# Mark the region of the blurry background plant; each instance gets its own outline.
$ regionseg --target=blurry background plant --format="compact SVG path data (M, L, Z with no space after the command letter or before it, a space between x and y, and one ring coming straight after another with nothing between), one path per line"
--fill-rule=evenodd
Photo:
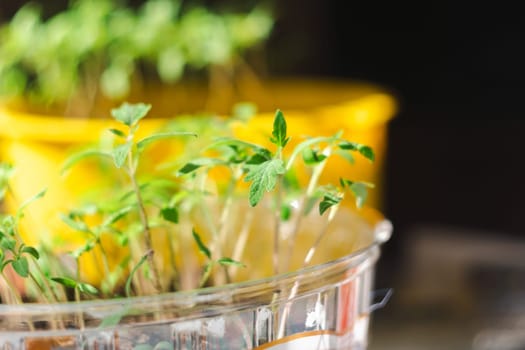
M99 96L116 101L126 97L134 84L140 84L147 80L152 80L170 84L178 81L186 71L201 72L212 67L222 67L230 74L235 65L241 61L241 54L265 40L269 35L273 22L270 12L259 6L243 12L213 12L208 8L183 4L177 0L146 0L139 6L130 6L124 1L102 0L72 0L67 8L48 16L43 15L44 6L33 3L26 4L18 10L11 20L0 27L0 95L12 98L21 98L40 105L64 104L64 114L89 114L91 106ZM82 101L82 108L71 109L72 102Z

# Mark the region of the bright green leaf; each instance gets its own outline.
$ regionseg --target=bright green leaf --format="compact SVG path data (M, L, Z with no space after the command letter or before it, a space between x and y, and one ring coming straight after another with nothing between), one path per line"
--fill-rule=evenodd
M111 213L104 221L102 224L103 228L111 225L115 223L124 217L130 212L135 209L135 206L126 206L116 211Z
M241 262L237 261L227 257L225 257L218 259L216 262L223 266L231 266L242 267L246 267L246 265Z
M48 189L43 189L35 195L23 202L20 206L16 214L16 219L21 219L19 218L23 217L23 212L27 206L28 206L35 201L43 197L45 194L47 190Z
M285 147L289 140L287 137L287 126L286 121L283 114L281 110L276 110L273 126L272 136L270 139L271 142L280 147L283 148Z
M77 284L78 284L77 281L67 277L52 277L51 280L64 286L68 288L76 288Z
M140 152L141 151L148 145L156 141L182 136L190 136L197 137L197 134L189 132L167 132L165 133L158 133L144 138L137 142L137 148Z
M263 196L265 191L268 192L272 191L276 185L278 176L284 174L285 170L283 161L279 159L273 159L263 163L248 167L248 173L245 178L246 183L252 181L249 190L249 201L251 206L255 206L259 203Z
M323 197L323 198L319 204L319 212L321 216L324 212L331 207L336 205L340 203L342 199L342 198L334 194L330 193L325 193Z
M188 174L202 167L206 167L227 164L223 160L215 158L208 158L205 157L201 158L197 158L186 164L180 169L177 172L178 175L183 175Z
M114 163L117 168L121 168L124 164L126 160L131 149L132 145L130 142L128 142L119 145L114 148L112 153L113 157Z
M211 253L210 251L203 242L201 238L197 232L196 233L195 229L192 229L192 234L195 241L198 247L199 251L205 255L208 259L211 259Z
M151 105L141 103L135 104L124 103L118 108L112 110L111 114L113 118L129 127L131 127L137 123L141 119L146 116L150 109L151 109Z
M350 184L349 188L354 196L356 201L356 207L361 208L364 204L366 200L368 195L367 184L360 182L355 182L351 184Z
M22 277L28 277L29 273L29 266L28 261L26 257L19 257L12 261L12 266L16 273Z
M170 222L174 223L178 223L179 221L179 215L176 207L174 207L168 206L170 207L165 207L161 209L160 214L163 219Z
M71 216L66 215L64 214L60 214L60 217L63 222L70 227L75 230L81 232L88 233L92 233L91 229L88 226L85 222L76 220Z
M119 137L125 138L126 136L126 134L122 131L118 129L111 128L109 129L108 129L111 133Z
M24 253L30 254L31 255L36 259L38 260L40 256L39 252L33 247L29 246L25 246L20 250Z
M99 294L99 292L97 288L89 284L85 283L78 283L77 286L78 290L83 293L86 294L95 295L95 296Z
M107 153L103 152L99 150L86 150L81 152L77 153L74 154L65 161L63 165L61 170L61 174L63 174L79 162L87 158L92 157L96 157L111 158L111 155Z
M311 149L312 148L305 148L302 153L303 161L308 165L315 165L320 163L326 159L327 158L324 154L320 154L316 151Z
M291 154L288 161L286 166L287 170L291 169L295 160L305 149L309 148L314 145L322 143L328 143L333 142L337 139L334 135L330 137L320 137L310 138L296 145Z

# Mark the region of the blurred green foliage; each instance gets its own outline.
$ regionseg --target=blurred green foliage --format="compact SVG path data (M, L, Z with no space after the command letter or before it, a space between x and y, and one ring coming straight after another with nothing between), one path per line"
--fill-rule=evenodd
M15 97L35 98L41 102L67 101L73 94L98 92L111 99L123 98L129 92L132 80L138 74L144 76L153 72L163 83L173 83L180 79L187 67L199 70L212 65L223 65L231 63L234 57L241 54L247 49L266 40L274 23L271 14L258 6L245 13L224 13L213 12L205 7L181 5L180 0L148 0L138 7L133 7L111 0L77 0L71 2L67 9L48 18L42 16L42 8L34 4L28 4L19 9L12 19L0 28L0 95Z

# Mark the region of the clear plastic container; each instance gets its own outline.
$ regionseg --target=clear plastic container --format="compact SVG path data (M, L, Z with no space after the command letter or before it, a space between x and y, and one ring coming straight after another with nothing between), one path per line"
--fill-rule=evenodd
M20 306L0 305L0 349L26 349L30 350L63 349L112 349L116 350L173 349L351 349L366 349L369 315L371 310L374 268L380 252L379 246L391 236L391 224L385 220L380 220L365 234L372 237L368 245L338 259L269 278L186 292L179 292L147 297L48 305L35 304Z

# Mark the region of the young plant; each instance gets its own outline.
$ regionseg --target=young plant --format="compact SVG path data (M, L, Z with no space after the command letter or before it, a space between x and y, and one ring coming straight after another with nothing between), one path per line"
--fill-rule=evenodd
M144 137L138 131L150 108L148 104L125 104L110 113L120 127L109 129L112 141L73 155L64 163L64 172L87 158L93 158L104 164L104 175L118 180L108 188L100 188L96 197L108 200L90 201L61 215L63 222L86 240L68 253L69 266L64 266L59 274L46 272L49 268L38 266L41 260L50 260L49 249L41 250L24 244L17 227L27 205L42 196L43 192L21 205L18 214L4 216L0 230L0 274L10 293L2 293L3 302L23 302L21 291L4 271L8 266L22 279L30 281L46 302L64 301L68 291L75 293L71 299L78 301L85 298L142 295L235 282L238 268L250 269L250 265L242 261L248 239L260 214L270 207L273 220L272 249L266 253L271 255L273 274L289 271L292 256L303 229L302 221L313 215L321 215L323 224L315 235L312 245L305 251L302 266L309 266L321 241L329 235L329 228L348 193L354 197L357 208L364 204L371 184L342 177L337 184L322 183L322 174L331 158L337 156L353 162L356 155L373 161L375 157L369 146L345 140L340 132L334 135L291 140L284 114L277 109L268 145L260 145L235 137L229 120L219 118L183 119L174 122L170 128ZM83 272L87 266L83 259L94 255L101 263L100 278L94 284L85 280ZM0 169L0 195L5 196L13 169L5 164ZM168 144L177 150L172 154L151 164L150 159ZM283 222L288 228L286 240L283 235ZM300 172L307 175L306 179L296 176ZM62 287L62 291L57 293L56 286ZM192 130L200 131L198 136Z

